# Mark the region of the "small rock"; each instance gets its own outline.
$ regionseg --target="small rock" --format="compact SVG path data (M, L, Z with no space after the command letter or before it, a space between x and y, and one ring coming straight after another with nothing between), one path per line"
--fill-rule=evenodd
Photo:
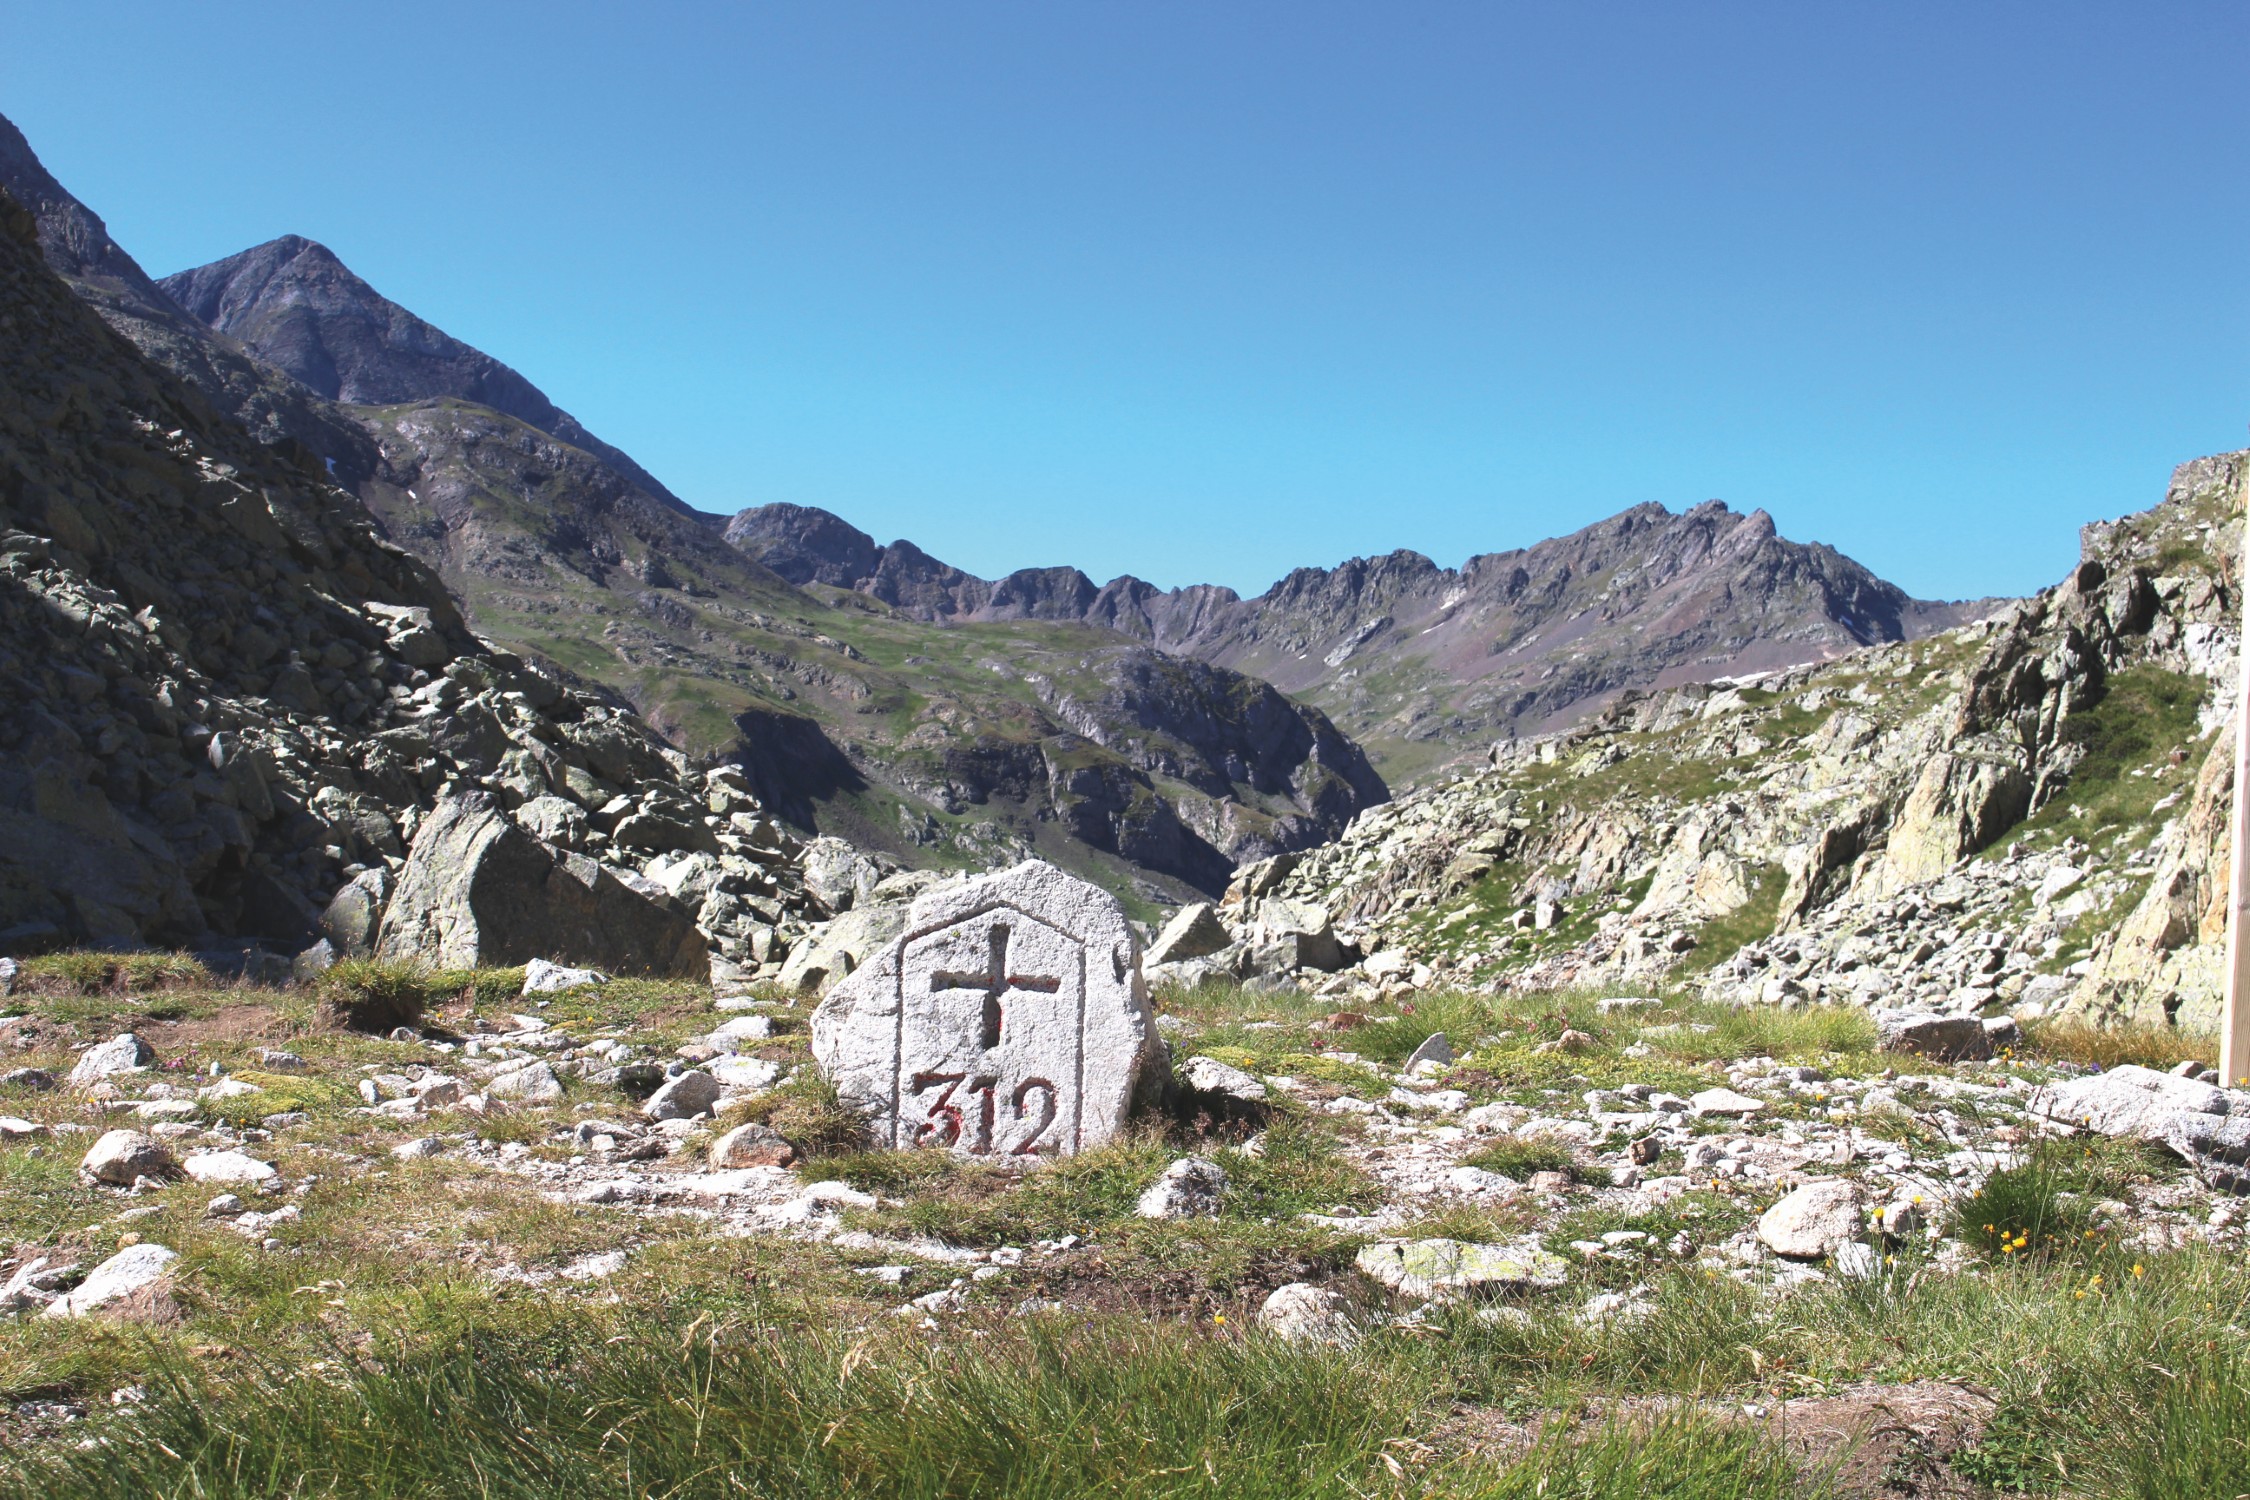
M444 1143L440 1137L426 1136L393 1146L390 1151L394 1158L404 1161L422 1160L435 1157L443 1153Z
M157 1059L154 1050L134 1033L126 1032L108 1041L89 1048L80 1056L68 1076L68 1082L74 1086L84 1086L112 1076L143 1071Z
M1869 1245L1852 1239L1838 1245L1834 1253L1835 1268L1838 1275L1850 1279L1871 1280L1880 1273L1880 1257Z
M154 1136L132 1130L112 1130L100 1137L82 1160L81 1171L95 1181L128 1187L141 1178L161 1178L177 1175L180 1166L171 1151Z
M782 1075L784 1068L780 1063L758 1058L731 1056L715 1061L706 1071L723 1088L733 1090L761 1090L772 1086Z
M1180 1070L1180 1077L1187 1087L1198 1093L1218 1095L1242 1103L1262 1103L1269 1097L1266 1085L1252 1075L1210 1057L1198 1055L1187 1060Z
M275 1180L279 1174L272 1165L237 1151L222 1151L190 1155L182 1164L182 1169L190 1179L205 1183L260 1183Z
M706 1041L721 1052L738 1052L742 1042L771 1039L775 1033L772 1017L762 1015L736 1017L723 1023L709 1034Z
M1573 1186L1575 1179L1571 1173L1565 1171L1544 1170L1531 1173L1527 1184L1532 1193L1553 1194L1565 1193Z
M1861 1233L1863 1216L1858 1188L1850 1182L1832 1179L1809 1183L1796 1189L1765 1211L1755 1228L1758 1238L1777 1254L1796 1259L1818 1259L1835 1253L1837 1247Z
M1214 1162L1201 1157L1189 1157L1172 1162L1140 1198L1136 1210L1142 1218L1157 1219L1216 1216L1220 1209L1220 1199L1228 1183L1227 1173Z
M724 1170L757 1167L787 1167L796 1159L796 1150L791 1142L767 1125L749 1122L727 1132L712 1143L708 1154L711 1167Z
M11 1070L0 1075L0 1086L23 1089L40 1092L48 1091L56 1088L56 1081L51 1073L43 1069L28 1067Z
M205 1213L206 1217L229 1217L242 1213L246 1205L243 1199L232 1193L223 1193L214 1197L206 1204Z
M1257 1314L1258 1326L1284 1340L1349 1343L1356 1333L1348 1317L1346 1300L1338 1293L1298 1281L1280 1286L1268 1295Z
M707 1111L718 1101L722 1091L719 1081L709 1072L691 1069L669 1080L652 1094L642 1107L643 1116L652 1121L679 1120L690 1119Z
M99 1264L77 1288L53 1301L42 1315L51 1318L76 1317L140 1291L163 1278L178 1255L173 1250L155 1243L134 1244Z
M534 1063L494 1077L484 1088L487 1098L522 1103L545 1103L559 1100L563 1094L562 1084L550 1066L544 1063Z
M533 959L525 966L525 977L521 993L525 995L555 993L581 987L599 986L608 983L608 976L594 969L565 967L542 959Z
M1423 1063L1435 1063L1441 1065L1450 1065L1455 1059L1454 1051L1446 1034L1442 1032L1432 1034L1414 1050L1404 1065L1406 1071L1411 1072Z
M46 1136L49 1132L44 1125L15 1116L0 1116L0 1141L15 1141Z
M1757 1113L1766 1107L1764 1102L1725 1088L1711 1088L1693 1094L1687 1101L1690 1111L1698 1117L1742 1117Z
M1890 1009L1872 1012L1882 1050L1911 1053L1939 1061L1983 1060L1992 1056L1992 1042L1982 1021L1972 1015L1942 1015L1934 1012Z
M458 1105L464 1096L462 1085L457 1079L448 1076L432 1074L411 1085L412 1096L425 1108L439 1108Z

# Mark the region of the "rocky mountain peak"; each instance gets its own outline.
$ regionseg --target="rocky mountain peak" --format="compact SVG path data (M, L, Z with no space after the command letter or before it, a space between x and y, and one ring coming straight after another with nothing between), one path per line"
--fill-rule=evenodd
M646 493L677 511L694 512L625 454L601 441L518 371L427 322L377 291L323 244L292 233L229 257L161 279L162 292L195 319L330 401L359 406L391 406L448 398L484 405L597 456Z

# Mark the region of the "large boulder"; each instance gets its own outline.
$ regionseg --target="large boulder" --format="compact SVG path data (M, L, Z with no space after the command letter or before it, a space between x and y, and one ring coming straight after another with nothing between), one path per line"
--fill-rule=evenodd
M1214 906L1206 901L1183 906L1166 925L1150 947L1146 962L1153 966L1209 957L1229 947L1234 939L1218 916Z
M778 976L782 988L793 993L817 993L858 968L879 951L896 940L908 924L910 908L906 903L869 902L858 906L820 927L792 948Z
M591 858L550 847L522 830L487 792L468 792L443 801L419 828L382 922L378 956L445 967L509 966L541 958L593 967L606 972L708 980L707 943L690 918L658 900Z

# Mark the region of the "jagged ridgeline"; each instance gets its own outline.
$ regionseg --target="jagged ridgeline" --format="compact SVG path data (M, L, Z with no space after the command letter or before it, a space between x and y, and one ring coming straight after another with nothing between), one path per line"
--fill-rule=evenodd
M1264 901L1319 905L1368 953L1510 987L1686 985L1719 998L1780 1002L1809 998L1969 1012L1996 1006L2213 1028L2221 995L2246 454L2183 464L2157 508L2083 530L2081 563L2063 583L1974 625L1864 651L1828 664L1623 699L1568 734L1500 741L1487 768L1363 814L1336 844L1245 870L1231 898L1242 929Z
M469 830L458 852L532 852L583 888L587 928L607 931L619 966L704 972L707 941L751 964L772 957L823 907L803 890L793 840L763 815L740 772L700 775L626 710L476 640L433 570L381 537L369 513L297 445L268 446L113 331L43 263L31 216L0 193L0 947L173 945L296 953L329 937L340 951L375 947L415 835L438 814ZM482 923L484 960L506 961L493 888L475 897L450 942ZM442 927L441 892L418 915Z

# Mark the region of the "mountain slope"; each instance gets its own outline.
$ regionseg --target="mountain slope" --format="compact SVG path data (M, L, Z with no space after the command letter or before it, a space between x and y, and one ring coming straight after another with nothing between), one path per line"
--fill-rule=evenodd
M1292 572L1253 600L1211 585L1163 591L1127 575L1098 588L1076 568L1026 569L989 583L936 560L908 541L884 546L826 511L781 504L746 510L729 521L726 538L788 579L853 590L931 622L1043 619L1088 621L1149 642L1162 650L1244 670L1323 708L1393 776L1411 773L1502 734L1538 732L1582 719L1627 688L1645 689L1832 658L1866 645L1915 638L1981 615L1992 603L1949 604L1915 600L1829 547L1783 540L1764 511L1740 515L1714 500L1677 515L1651 503L1527 549L1477 556L1455 571L1409 551Z
M15 134L0 167L31 187L42 235L73 287L150 356L213 393L213 404L271 442L295 437L351 483L392 537L437 568L481 635L613 691L692 754L735 761L788 817L927 864L985 863L1031 849L1146 901L1223 885L1234 862L1330 837L1350 813L1387 793L1362 756L1321 717L1229 672L1175 675L1134 666L1146 649L1098 630L929 644L934 631L848 598L813 598L744 556L625 458L600 444L513 371L397 308L310 241L287 239L167 281L182 298L338 397L404 398L387 405L339 405L183 312L110 242L98 219L58 186ZM229 395L230 379L284 414L264 421L256 401Z
M333 926L331 900L356 891L360 939L372 940L416 833L442 804L508 819L530 861L585 857L570 872L603 913L655 911L657 885L634 886L688 844L707 857L700 886L665 887L663 921L684 939L678 963L704 964L690 917L750 962L769 958L826 909L805 894L790 842L728 778L695 773L636 719L474 639L433 571L381 537L363 506L295 452L262 444L108 327L43 263L32 218L3 194L0 201L0 581L0 951L183 945L300 954Z

